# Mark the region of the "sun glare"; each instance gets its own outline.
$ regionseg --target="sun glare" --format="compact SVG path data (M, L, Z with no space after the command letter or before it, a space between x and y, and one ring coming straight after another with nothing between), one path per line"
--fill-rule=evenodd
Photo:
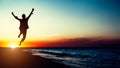
M11 48L15 48L19 46L14 43L12 43L8 46Z

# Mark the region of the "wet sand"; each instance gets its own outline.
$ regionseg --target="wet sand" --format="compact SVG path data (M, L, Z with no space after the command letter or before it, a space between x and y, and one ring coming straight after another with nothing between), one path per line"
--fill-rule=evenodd
M18 49L4 48L0 48L0 68L69 68L69 67L62 64L57 63L52 61L48 59L43 58L39 56L34 56L30 53L25 51L22 49Z

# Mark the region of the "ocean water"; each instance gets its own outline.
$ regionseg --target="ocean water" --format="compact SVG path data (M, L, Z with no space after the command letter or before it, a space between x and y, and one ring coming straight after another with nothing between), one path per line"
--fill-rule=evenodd
M45 49L30 49L31 52L34 52L33 55L41 56L42 57L53 60L55 62L61 63L69 66L72 68L120 68L120 49L118 48L47 48Z

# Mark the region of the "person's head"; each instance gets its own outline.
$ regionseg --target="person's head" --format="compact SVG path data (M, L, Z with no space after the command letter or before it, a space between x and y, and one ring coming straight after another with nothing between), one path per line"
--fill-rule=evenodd
M22 14L22 17L23 19L27 17L26 16L25 14Z

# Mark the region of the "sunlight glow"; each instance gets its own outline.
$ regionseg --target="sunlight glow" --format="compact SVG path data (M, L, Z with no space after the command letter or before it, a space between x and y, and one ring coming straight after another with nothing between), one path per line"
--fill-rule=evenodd
M12 43L8 46L11 48L17 48L19 46L14 43Z

